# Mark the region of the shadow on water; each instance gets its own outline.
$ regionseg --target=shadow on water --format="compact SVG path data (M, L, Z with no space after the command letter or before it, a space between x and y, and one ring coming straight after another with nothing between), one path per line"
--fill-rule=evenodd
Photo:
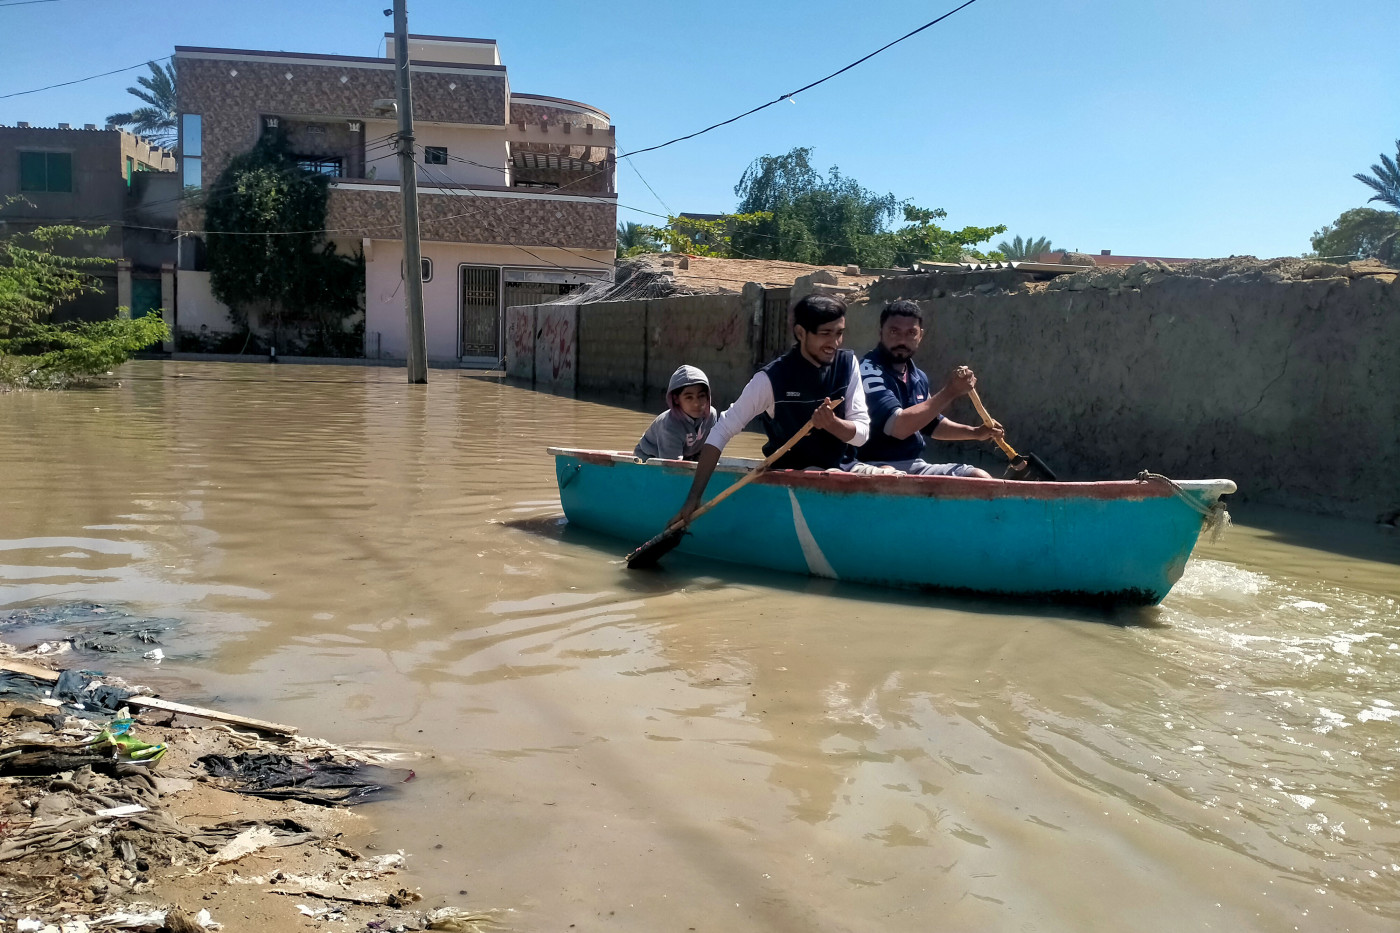
M1351 558L1381 563L1400 564L1400 529L1379 523L1303 513L1265 505L1243 504L1231 507L1232 517L1239 524L1258 529L1280 544L1327 552Z
M1156 606L1116 606L1054 602L1030 597L998 596L919 588L899 589L814 577L805 577L686 554L672 554L664 565L653 570L625 571L622 558L628 548L612 537L570 525L561 514L505 520L504 527L605 553L619 569L619 586L641 597L666 594L679 589L713 589L733 585L759 587L796 594L825 596L834 599L896 607L954 611L968 614L1024 618L1028 617L1098 623L1121 627L1166 628Z

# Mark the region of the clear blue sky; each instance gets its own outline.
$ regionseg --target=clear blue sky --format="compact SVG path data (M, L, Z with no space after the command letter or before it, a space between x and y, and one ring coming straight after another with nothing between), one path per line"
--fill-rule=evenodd
M733 186L753 157L809 145L819 166L837 165L868 188L946 210L951 225L1006 223L1013 234L1050 236L1058 247L1168 256L1291 255L1309 249L1308 235L1370 195L1352 176L1394 149L1400 130L1400 67L1388 5L1371 0L979 0L975 5L815 90L708 135L635 160L670 210L718 212L734 207ZM582 100L611 113L624 149L644 147L701 128L806 84L944 12L961 2L732 2L475 2L471 0L410 0L412 32L497 39L515 90ZM175 44L379 55L389 0L55 0L0 8L0 95L76 78L170 54ZM123 91L141 71L134 71L65 88L0 101L0 123L95 122L134 103ZM626 164L618 169L621 202L647 210L666 212ZM648 219L623 209L619 219Z

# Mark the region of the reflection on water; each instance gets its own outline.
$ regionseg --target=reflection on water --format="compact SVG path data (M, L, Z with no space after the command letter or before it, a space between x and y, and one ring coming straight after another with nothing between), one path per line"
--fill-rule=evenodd
M1400 538L1376 528L1244 509L1225 544L1204 546L1163 606L1124 614L940 598L795 578L675 557L661 574L626 573L620 558L630 546L565 526L545 444L628 448L650 420L648 413L541 394L476 375L437 371L425 392L392 370L134 363L112 391L0 396L0 608L90 600L169 620L159 667L133 653L93 661L146 684L337 739L406 742L434 753L413 792L372 810L383 846L411 851L412 881L431 896L466 889L479 905L514 908L517 928L857 930L1388 929L1400 916L1397 744L1400 737ZM19 644L53 637L53 630L0 623L0 635Z

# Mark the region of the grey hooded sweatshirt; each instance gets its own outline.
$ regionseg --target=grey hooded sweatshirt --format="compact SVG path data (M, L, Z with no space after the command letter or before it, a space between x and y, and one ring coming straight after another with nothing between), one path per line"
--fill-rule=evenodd
M673 374L668 384L667 398L669 405L668 411L658 415L634 449L634 455L644 459L696 459L706 437L715 424L718 416L712 404L703 418L690 418L679 406L678 397L681 390L692 385L703 385L709 390L709 379L699 368L682 364Z

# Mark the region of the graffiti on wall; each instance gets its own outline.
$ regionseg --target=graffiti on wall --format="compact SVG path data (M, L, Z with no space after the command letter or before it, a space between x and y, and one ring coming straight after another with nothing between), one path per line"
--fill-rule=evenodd
M692 351L703 348L718 353L745 340L747 333L741 312L733 312L716 317L688 316L677 315L653 326L653 339L656 345L684 351Z
M567 305L555 307L538 307L538 331L535 345L536 361L536 380L557 383L574 383L577 356L576 325L577 308Z
M531 307L511 307L506 310L506 350L508 375L519 377L533 377L533 367L535 352L534 325L535 309Z

